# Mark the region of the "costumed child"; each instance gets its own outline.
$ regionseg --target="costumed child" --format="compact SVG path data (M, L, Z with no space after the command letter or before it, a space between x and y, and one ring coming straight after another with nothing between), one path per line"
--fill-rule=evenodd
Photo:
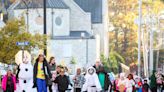
M133 75L131 74L129 74L127 79L125 80L126 84L126 92L134 92L135 83L133 77Z
M142 92L149 92L149 85L147 81L147 79L145 79L144 82L142 89Z
M81 92L81 89L84 83L85 83L85 79L83 75L81 73L81 69L79 68L78 67L77 72L73 79L74 83L74 92Z
M101 92L102 89L99 81L98 76L96 73L96 72L95 68L91 67L89 67L87 71L87 74L85 76L85 82L82 88L82 92L86 91L89 92Z
M119 87L119 92L125 92L126 88L125 86L127 85L125 85L126 83L125 79L126 81L125 77L125 73L120 73L120 78L119 78L117 86Z
M37 92L37 90L31 87L33 87L33 67L31 63L31 56L24 55L23 62L24 63L22 63L18 66L17 77L18 82L17 87L18 85L17 89L18 88L16 92Z

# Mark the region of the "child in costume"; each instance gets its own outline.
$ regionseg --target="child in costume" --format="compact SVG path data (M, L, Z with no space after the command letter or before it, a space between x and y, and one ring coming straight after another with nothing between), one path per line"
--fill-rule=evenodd
M74 83L74 92L81 92L81 89L84 83L85 83L85 79L83 75L81 73L81 69L79 67L77 70L77 74L75 75L73 79Z
M85 76L85 80L86 80L82 88L82 92L86 91L89 92L101 92L102 89L99 81L98 76L96 73L96 72L95 68L91 67L89 67L87 71L87 74Z

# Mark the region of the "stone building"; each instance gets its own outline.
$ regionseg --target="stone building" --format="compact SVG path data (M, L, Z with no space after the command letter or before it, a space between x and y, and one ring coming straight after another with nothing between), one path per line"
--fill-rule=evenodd
M50 38L47 45L48 57L53 56L57 57L56 58L57 62L65 61L66 64L70 63L71 59L74 58L78 62L76 66L87 65L85 64L90 65L94 64L95 60L100 58L100 54L101 52L108 56L108 33L107 35L108 29L108 9L107 0L47 0L47 34ZM33 34L38 33L44 34L43 33L43 0L32 0L28 2L23 2L22 0L18 0L9 8L10 16L11 17L15 17L20 18L18 17L24 16L26 23L28 26L27 31L28 31ZM28 6L28 10L27 12L27 8Z

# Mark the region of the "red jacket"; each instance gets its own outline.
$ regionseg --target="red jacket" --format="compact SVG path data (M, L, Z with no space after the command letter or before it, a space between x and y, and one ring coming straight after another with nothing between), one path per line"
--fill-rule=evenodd
M3 91L6 91L7 83L7 78L8 80L7 75L5 75L2 80L2 87ZM12 78L14 85L14 90L16 90L16 78L13 74L12 77Z
M141 87L142 86L142 82L138 82L138 86Z

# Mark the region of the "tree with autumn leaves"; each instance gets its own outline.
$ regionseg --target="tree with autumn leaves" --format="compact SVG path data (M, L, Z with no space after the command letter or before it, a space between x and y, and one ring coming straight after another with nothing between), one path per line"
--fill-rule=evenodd
M135 24L134 23L135 18L137 18L137 9L138 5L137 0L110 0L109 3L109 8L110 14L109 12L110 21L114 27L114 31L113 29L110 33L109 31L110 43L110 49L113 50L114 50L122 56L125 60L127 64L131 62L135 61L135 57L137 57L137 25Z
M27 46L26 45L25 50L28 50L30 52L32 48L38 48L42 49L45 48L44 42L46 41L46 36L38 34L33 35L26 31L26 29L25 22L23 18L19 19L21 20L16 19L12 19L8 21L7 20L6 26L5 26L1 29L0 30L0 62L9 64L10 63L14 63L16 53L20 50L21 50L21 47L17 46L16 43L16 42L20 42L29 41L29 46Z
M138 45L138 28L137 24L135 24L136 19L137 21L138 15L138 0L109 0L109 18L110 18L109 22L113 27L113 28L109 33L109 41L110 53L113 53L113 51L123 57L126 65L137 64L136 61L137 63ZM160 0L142 0L143 5L142 6L142 10L143 18L151 12L151 14L158 15L164 8L164 3ZM150 7L150 11L148 11L147 7ZM149 31L147 30L143 31L145 32L145 33ZM144 38L143 40L142 38L142 44L143 42ZM142 59L143 62L143 56L141 59ZM120 62L122 61L120 60L119 60ZM143 47L142 50L143 52ZM108 66L111 67L113 66ZM110 55L109 57L111 57ZM117 62L116 64L118 64ZM110 60L109 61L110 63Z

